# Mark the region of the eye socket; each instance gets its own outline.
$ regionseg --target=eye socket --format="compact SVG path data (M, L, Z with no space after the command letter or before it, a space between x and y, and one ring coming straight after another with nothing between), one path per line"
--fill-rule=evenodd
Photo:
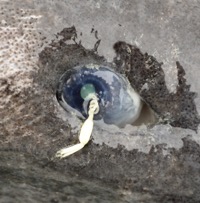
M66 110L73 113L78 111L77 116L87 118L87 113L88 103L94 95L97 98L99 106L99 112L94 116L94 120L98 120L102 119L107 124L113 124L123 128L127 124L131 124L139 117L142 105L139 95L133 90L126 79L121 75L108 67L96 65L88 64L90 65L77 66L65 72L60 79L57 90L57 98L62 107Z

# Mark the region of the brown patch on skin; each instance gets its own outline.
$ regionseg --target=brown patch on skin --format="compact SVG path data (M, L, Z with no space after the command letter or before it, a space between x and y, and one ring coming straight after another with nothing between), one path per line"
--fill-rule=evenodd
M185 72L183 68L178 61L176 64L178 71L178 84L176 93L170 93L166 85L164 72L162 68L162 63L157 62L157 61L154 57L147 54L148 53L143 54L137 47L126 43L127 42L117 42L114 46L117 56L114 60L117 67L116 70L123 74L125 74L129 80L133 88L139 93L141 97L148 105L157 115L160 119L160 123L168 123L175 127L188 128L193 130L197 132L198 126L200 122L200 118L198 114L194 100L196 96L196 93L190 91L190 85L186 85Z

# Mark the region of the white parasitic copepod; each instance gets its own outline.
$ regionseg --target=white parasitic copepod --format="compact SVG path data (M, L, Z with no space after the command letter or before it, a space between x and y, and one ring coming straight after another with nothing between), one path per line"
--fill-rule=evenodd
M86 119L82 127L80 132L79 139L80 143L60 150L56 153L56 157L63 158L72 154L84 147L88 142L92 133L93 125L93 120L98 120L102 119L107 124L113 124L123 128L127 124L131 124L136 121L140 114L142 106L142 102L139 96L130 85L127 79L120 74L116 72L112 69L106 66L100 65L89 64L87 65L77 66L73 68L66 71L60 78L56 95L58 101L63 108L67 111L75 113L79 117Z

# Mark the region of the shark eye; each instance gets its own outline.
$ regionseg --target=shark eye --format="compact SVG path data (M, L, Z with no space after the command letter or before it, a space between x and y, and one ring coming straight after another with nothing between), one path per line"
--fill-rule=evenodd
M107 124L113 124L123 128L127 124L131 124L139 117L141 109L142 104L139 96L133 89L130 85L128 81L121 75L117 73L112 69L106 66L101 65L87 64L89 65L77 66L68 70L61 76L58 86L56 95L58 101L65 110L74 114L80 117L87 118L88 116L88 110L90 101L95 97L97 99L99 107L98 112L94 116L94 120L98 120L102 119Z

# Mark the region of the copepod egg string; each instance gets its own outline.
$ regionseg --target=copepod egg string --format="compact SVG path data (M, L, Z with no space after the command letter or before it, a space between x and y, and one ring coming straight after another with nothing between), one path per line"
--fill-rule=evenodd
M88 117L83 124L81 128L80 135L79 134L79 139L80 143L77 144L69 147L64 148L58 151L55 156L62 159L63 158L68 156L78 151L84 147L89 141L92 133L94 123L93 121L94 115L98 113L99 111L99 107L98 100L96 96L97 95L93 95L93 97L89 104L88 115Z
M80 143L84 144L84 145L88 143L90 139L92 132L93 128L93 125L94 121L93 123L94 114L97 114L99 111L99 107L98 102L96 97L94 98L90 101L88 113L89 116L88 117L83 124L81 128L80 135L79 134L79 139Z

